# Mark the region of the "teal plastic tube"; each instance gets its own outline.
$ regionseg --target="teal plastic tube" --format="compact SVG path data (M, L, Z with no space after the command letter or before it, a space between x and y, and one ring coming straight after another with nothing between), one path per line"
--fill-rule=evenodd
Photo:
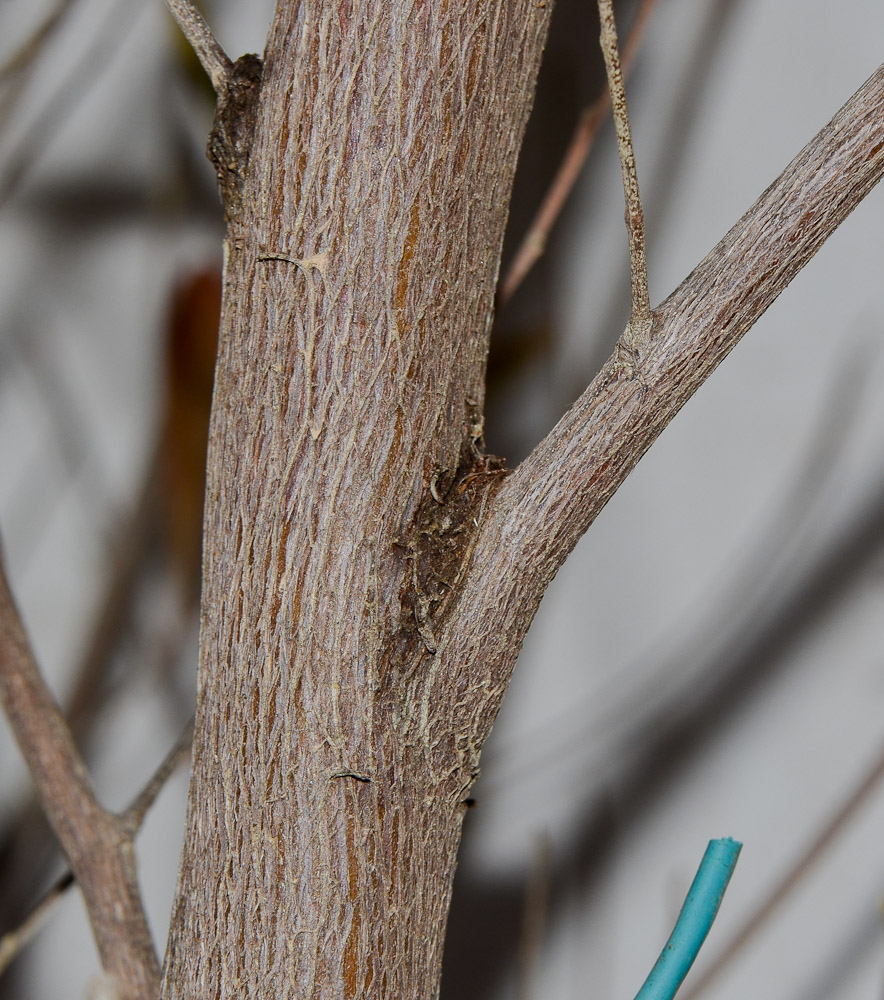
M635 1000L672 1000L687 974L709 932L738 859L742 844L729 837L710 841L671 935Z

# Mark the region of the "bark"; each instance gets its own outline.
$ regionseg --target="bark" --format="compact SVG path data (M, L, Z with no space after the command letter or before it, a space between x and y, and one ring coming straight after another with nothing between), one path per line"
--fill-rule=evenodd
M193 776L185 849L164 977L165 997L432 997L438 990L443 935L465 799L476 774L479 747L455 732L453 696L440 673L434 636L458 586L482 506L503 475L481 452L483 381L494 287L516 156L529 109L550 7L536 3L332 4L311 0L278 5L261 78L256 60L240 60L220 107L212 144L228 214L223 318L212 420L206 509L201 654Z

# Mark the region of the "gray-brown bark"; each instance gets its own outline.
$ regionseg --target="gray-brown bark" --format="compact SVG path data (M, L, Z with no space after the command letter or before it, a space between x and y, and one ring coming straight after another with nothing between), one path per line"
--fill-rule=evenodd
M669 422L856 205L884 175L884 69L882 65L805 148L680 286L656 309L649 339L640 340L628 326L607 363L568 413L506 481L493 500L480 532L459 609L450 619L445 645L451 671L459 662L483 662L483 682L503 694L520 644L549 582L600 511ZM484 738L498 706L472 694L469 679L461 689L469 707L464 724L478 725L478 741Z
M459 738L432 638L470 551L476 513L501 476L479 453L484 372L493 295L510 188L549 14L546 4L332 4L280 4L268 43L252 150L240 183L222 170L229 218L223 323L212 422L205 531L203 625L195 750L187 839L163 985L166 997L431 997L437 991L444 926L465 799L476 772L478 747Z

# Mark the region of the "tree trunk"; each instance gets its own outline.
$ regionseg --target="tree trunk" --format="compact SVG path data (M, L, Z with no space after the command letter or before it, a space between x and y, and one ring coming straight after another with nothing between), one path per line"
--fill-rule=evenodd
M463 813L487 722L466 711L464 691L486 674L472 661L449 667L439 639L459 588L483 511L505 473L481 451L484 374L493 297L510 189L550 11L548 3L489 0L474 5L305 1L279 3L262 72L256 59L240 59L221 104L211 144L228 215L222 330L213 407L205 523L201 651L194 761L185 848L165 970L164 997L433 997L438 991L443 937ZM483 703L493 715L502 692L485 691Z

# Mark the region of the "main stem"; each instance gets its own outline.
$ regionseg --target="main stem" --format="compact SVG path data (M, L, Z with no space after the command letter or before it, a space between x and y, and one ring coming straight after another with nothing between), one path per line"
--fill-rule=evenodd
M509 194L550 10L546 4L492 0L477 5L358 2L280 2L270 36L252 137L247 100L214 144L228 210L224 304L209 453L198 706L187 834L164 979L164 997L433 997L438 990L442 944L464 802L476 772L478 746L453 700L469 674L482 684L482 660L461 663L448 683L437 639L485 503L501 477L480 451L483 380L491 306ZM245 66L241 94L249 92L256 74Z

